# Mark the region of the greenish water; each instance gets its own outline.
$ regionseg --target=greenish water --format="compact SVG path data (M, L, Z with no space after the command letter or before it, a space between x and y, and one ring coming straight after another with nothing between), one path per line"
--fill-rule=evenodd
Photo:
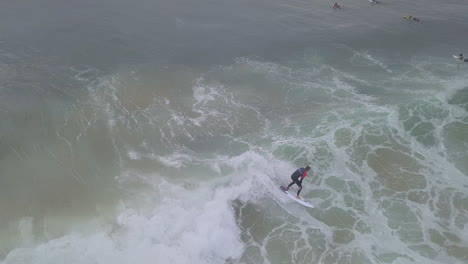
M343 10L331 10L327 2L235 1L124 2L84 1L75 3L8 1L1 4L0 82L0 263L233 263L466 263L468 259L468 112L468 66L450 57L463 51L466 5L461 1L408 3L396 0L374 7L367 2L343 3ZM313 209L305 208L285 197L276 186L288 183L292 171L307 164L313 168L300 195L315 205ZM401 20L407 12L423 20L422 24Z

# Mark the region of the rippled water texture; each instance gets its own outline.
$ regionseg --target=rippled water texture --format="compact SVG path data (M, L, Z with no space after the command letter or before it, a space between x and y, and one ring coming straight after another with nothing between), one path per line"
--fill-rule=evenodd
M0 264L109 263L360 263L468 263L468 64L452 59L452 55L466 51L467 7L464 1L382 1L382 5L372 5L368 1L342 2L342 10L331 10L331 2L315 1L256 0L252 1L86 1L71 3L55 1L5 1L0 4L0 223ZM307 164L313 168L300 195L316 207L308 209L292 201L277 189L290 181L292 171ZM421 22L403 20L404 15L419 17Z

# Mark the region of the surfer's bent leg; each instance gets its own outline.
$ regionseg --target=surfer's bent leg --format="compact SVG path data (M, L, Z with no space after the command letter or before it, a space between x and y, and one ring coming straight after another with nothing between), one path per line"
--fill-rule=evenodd
M299 195L302 189L302 180L300 181L298 180L296 184L299 186L299 191L298 189L297 195L299 198Z
M288 190L292 185L297 184L299 187L300 185L300 180L299 182L298 177L295 177L294 173L291 177L292 182L287 186L286 190Z
M297 184L301 189L301 181L299 179L292 176L292 178L291 176L292 182L287 186L286 190L288 190L292 185Z

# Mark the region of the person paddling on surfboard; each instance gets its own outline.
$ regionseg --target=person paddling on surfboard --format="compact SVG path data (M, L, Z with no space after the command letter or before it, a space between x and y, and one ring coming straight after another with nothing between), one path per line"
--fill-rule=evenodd
M287 191L291 186L295 184L298 185L299 189L296 197L298 199L300 199L299 195L302 189L302 183L303 179L307 176L307 172L311 169L310 166L306 166L305 168L303 167L300 168L295 171L291 176L292 182L285 188L283 189Z
M420 22L420 19L416 18L412 16L404 16L403 18L407 20L411 20L415 21Z
M464 57L462 53L460 53L460 55L458 57L459 60L463 61L464 59Z
M340 9L341 7L336 1L332 7L335 9Z

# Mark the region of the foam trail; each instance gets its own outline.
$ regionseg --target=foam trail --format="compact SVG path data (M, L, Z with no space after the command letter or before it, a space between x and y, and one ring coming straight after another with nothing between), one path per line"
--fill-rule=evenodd
M160 205L156 206L149 215L143 215L131 209L124 209L113 226L102 226L101 231L91 234L70 234L35 247L13 250L2 263L6 264L27 263L60 263L66 259L73 260L73 263L128 263L132 262L147 263L217 263L238 258L244 249L239 237L239 230L235 222L230 204L231 201L238 198L238 193L246 193L250 187L248 181L237 186L218 188L213 192L211 187L203 186L189 191L178 186L163 182L159 186L164 197Z

